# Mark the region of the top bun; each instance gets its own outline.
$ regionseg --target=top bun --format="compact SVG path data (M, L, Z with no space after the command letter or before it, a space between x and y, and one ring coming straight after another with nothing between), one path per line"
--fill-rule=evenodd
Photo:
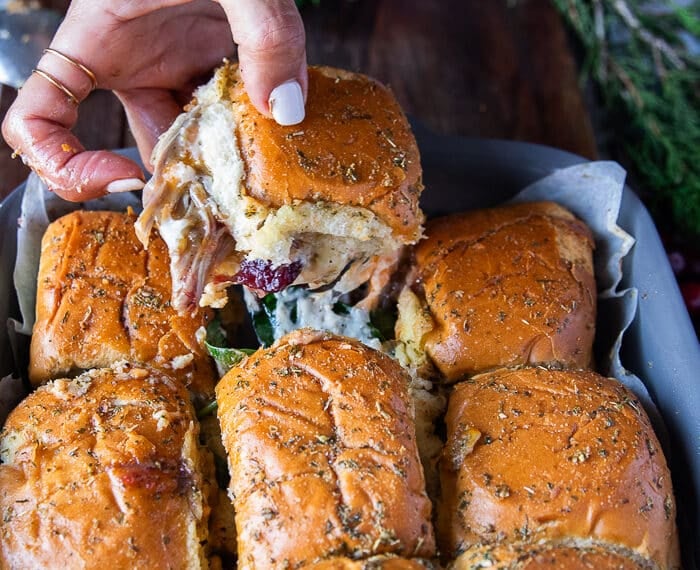
M209 484L203 474L214 469L207 454L198 445L199 427L187 392L183 385L160 371L123 364L111 368L92 370L72 379L57 379L35 390L13 410L0 434L0 511L4 515L0 535L0 569L78 569L95 568L132 569L171 568L198 570L208 567L206 557Z
M593 269L593 238L586 225L565 209L553 202L534 202L468 212L431 220L426 231L428 237L417 245L415 251L415 274L399 301L398 339L417 348L419 354L424 351L443 377L450 381L502 366L548 363L577 368L589 367L591 363L596 313L596 288Z
M678 540L675 522L675 506L670 473L660 445L643 407L630 391L620 383L590 371L554 370L538 368L503 369L479 375L455 385L445 419L447 438L441 461L442 500L437 510L442 554L453 557L476 545L523 540L535 544L543 540L573 540L573 546L597 543L612 545L651 562L659 568L679 568Z
M217 385L218 414L231 475L229 493L234 499L238 537L238 569L298 567L343 555L357 560L379 554L431 557L435 552L430 505L416 446L407 374L393 359L352 339L304 329L288 334L270 348L259 350L236 366ZM348 568L339 559L335 567Z
M264 117L252 106L241 79L238 66L230 65L225 68L230 84L228 92L237 126L241 153L247 167L246 187L251 196L267 206L278 207L300 200L315 202L324 201L367 208L406 241L415 242L420 236L423 217L418 207L418 200L422 188L419 152L408 122L393 94L379 82L365 75L328 67L309 67L309 84L305 119L300 125L282 126Z
M87 211L77 210L51 223L43 236L37 287L36 320L31 341L29 379L36 385L85 370L110 366L120 361L144 364L164 371L190 388L197 395L207 399L214 394L214 369L201 339L211 316L209 311L199 310L186 317L178 315L170 305L171 287L167 249L162 239L154 231L147 249L137 240L134 230L135 214L129 213Z

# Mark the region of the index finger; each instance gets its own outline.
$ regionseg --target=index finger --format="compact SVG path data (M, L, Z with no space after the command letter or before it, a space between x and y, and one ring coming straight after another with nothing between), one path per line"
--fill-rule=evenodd
M26 82L7 114L2 126L3 134L8 143L22 158L57 194L70 201L82 201L101 196L110 191L122 191L138 189L143 186L143 173L137 164L126 158L107 151L87 151L70 130L78 119L78 105L57 86L45 78L34 73ZM42 58L39 67L51 78L68 88L78 101L84 99L92 88L90 79L68 63L48 54Z

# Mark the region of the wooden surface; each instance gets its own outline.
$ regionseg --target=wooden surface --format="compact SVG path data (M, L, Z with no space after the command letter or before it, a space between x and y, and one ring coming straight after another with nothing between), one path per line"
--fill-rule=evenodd
M406 112L438 133L529 141L561 148L591 158L597 156L594 135L578 82L576 63L562 22L548 0L321 0L320 6L309 5L301 9L307 32L308 62L342 67L372 75L391 86ZM120 105L109 92L94 92L81 106L79 123L74 129L88 149L128 147L133 143ZM10 158L11 151L4 143L0 149L0 196L5 195L26 178L28 171L19 160ZM3 86L0 98L0 119L15 96L14 90ZM53 6L63 6L66 2L52 1Z

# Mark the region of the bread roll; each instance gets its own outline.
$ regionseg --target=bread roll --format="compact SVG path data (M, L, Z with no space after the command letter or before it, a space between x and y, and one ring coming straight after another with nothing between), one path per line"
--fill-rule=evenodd
M631 550L584 540L575 541L535 543L523 542L483 546L470 549L448 565L448 570L472 570L484 568L503 570L654 570L659 568L649 560L641 557L635 552Z
M340 555L360 560L380 553L431 558L435 552L430 507L417 450L407 391L408 379L403 369L390 358L351 339L305 330L293 332L267 350L260 350L233 369L217 385L218 412L231 473L230 495L234 500L238 537L239 569L297 567Z
M593 241L589 229L561 206L548 202L540 202L469 212L432 220L426 230L428 238L417 245L415 252L416 273L414 281L401 298L397 336L409 346L409 352L426 353L445 379L452 380L501 366L557 362L569 367L588 367L591 363L596 307L596 292L592 259Z
M669 471L661 447L638 400L620 383L588 371L556 371L539 367L488 372L456 385L450 399L446 417L447 441L440 467L443 499L437 514L443 553L450 558L476 544L528 540L534 542L543 539L587 539L629 549L663 568L677 568L679 559L675 520L676 510Z
M214 371L202 343L209 314L203 310L191 315L180 316L173 310L169 301L171 293L168 255L163 241L154 234L146 251L136 237L133 226L135 215L110 212L75 211L51 223L43 237L37 291L36 322L32 336L29 375L34 385L84 370L109 366L121 360L140 363L162 369L191 387L194 392L213 396Z
M394 253L403 244L416 242L421 236L423 216L417 203L422 189L419 151L407 120L389 89L367 76L327 67L310 67L305 120L297 126L282 126L260 114L250 103L236 64L225 64L208 84L195 91L195 100L160 140L154 151L154 176L144 190L144 210L138 225L140 239L147 241L152 224L158 225L168 244L172 262L175 307L181 310L196 302L219 307L226 302L225 287L238 282L258 291L277 292L292 283L316 287L333 281L343 272L342 288L349 291L368 278L368 269L380 257ZM201 244L195 251L188 245L194 242Z
M10 415L0 437L0 507L3 522L0 532L0 568L35 569L124 568L135 569L172 568L198 569L208 567L202 545L206 542L208 509L205 484L200 475L205 468L198 447L198 425L185 387L161 372L124 365L117 369L92 370L72 380L60 379L44 385L27 397Z

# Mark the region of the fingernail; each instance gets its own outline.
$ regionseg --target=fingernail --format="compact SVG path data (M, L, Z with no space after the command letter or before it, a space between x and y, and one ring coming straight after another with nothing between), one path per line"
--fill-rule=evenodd
M144 181L134 178L125 179L117 180L111 182L107 185L105 189L107 193L117 193L131 191L141 190L144 186Z
M303 121L305 114L303 95L300 84L297 81L293 80L284 83L276 87L271 93L269 99L269 104L270 110L275 121L279 124L285 126L294 125Z

